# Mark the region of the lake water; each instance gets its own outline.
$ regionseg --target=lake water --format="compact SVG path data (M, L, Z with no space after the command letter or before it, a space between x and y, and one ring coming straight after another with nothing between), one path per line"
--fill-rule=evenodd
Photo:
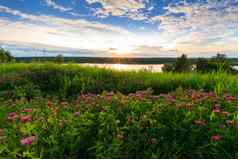
M155 72L162 72L162 70L163 64L148 64L144 65L140 64L92 64L86 63L88 64L82 64L80 65L87 66L103 68L106 68L115 70L124 71L142 71L140 70Z
M82 64L80 65L87 66L103 68L106 68L115 70L124 71L141 71L141 70L153 72L162 72L162 70L163 64L144 64L146 65L140 64L95 64L85 63L87 64ZM234 66L234 68L238 70L238 66Z

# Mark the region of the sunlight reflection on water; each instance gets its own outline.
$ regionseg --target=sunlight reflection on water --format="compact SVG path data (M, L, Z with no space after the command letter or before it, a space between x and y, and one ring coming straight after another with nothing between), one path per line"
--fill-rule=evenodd
M106 68L115 70L124 71L143 71L158 72L162 72L162 70L163 64L148 64L144 65L140 64L93 64L88 63L84 64L80 64L84 66L89 66L102 68Z
M79 65L86 66L95 67L111 69L115 70L124 71L143 71L158 72L162 72L162 70L163 64L143 64L145 65L141 64L100 64L84 63L86 64L81 64ZM238 70L238 66L234 66L235 69Z

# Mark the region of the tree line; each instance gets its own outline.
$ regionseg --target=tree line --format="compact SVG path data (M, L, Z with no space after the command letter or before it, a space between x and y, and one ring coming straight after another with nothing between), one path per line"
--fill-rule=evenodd
M199 58L194 62L191 61L187 56L188 55L183 54L182 56L177 58L175 63L165 64L164 65L163 69L162 67L163 72L176 72L181 73L188 72L192 72L194 71L202 73L214 72L218 72L218 71L222 72L233 73L238 73L238 71L234 69L231 63L228 59L225 54L217 54L217 55L213 57L208 59L206 58Z

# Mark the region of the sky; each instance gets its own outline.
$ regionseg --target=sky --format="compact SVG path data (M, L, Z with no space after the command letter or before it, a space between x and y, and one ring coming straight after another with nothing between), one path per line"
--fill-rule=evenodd
M230 57L238 57L238 0L0 0L0 46L10 51L15 56L54 56L61 53L65 56L86 56L109 57L176 57L186 53L190 57L210 57L220 53L224 53Z

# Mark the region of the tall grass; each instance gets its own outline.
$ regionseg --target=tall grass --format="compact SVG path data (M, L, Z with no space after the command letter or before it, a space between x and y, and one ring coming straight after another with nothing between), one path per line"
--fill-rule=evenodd
M4 64L0 65L0 91L12 90L29 84L40 90L44 95L55 94L59 95L62 97L71 97L79 95L81 93L91 92L92 93L100 93L104 91L119 91L123 93L129 93L149 88L153 89L155 94L164 93L176 90L177 88L181 87L185 89L203 89L207 91L215 91L218 95L228 91L234 94L238 93L238 76L220 72L206 74L194 73L155 73L142 71L138 72L117 71L108 69L87 67L76 64L63 65L53 64L52 63L40 64L33 63L29 64L21 64Z

